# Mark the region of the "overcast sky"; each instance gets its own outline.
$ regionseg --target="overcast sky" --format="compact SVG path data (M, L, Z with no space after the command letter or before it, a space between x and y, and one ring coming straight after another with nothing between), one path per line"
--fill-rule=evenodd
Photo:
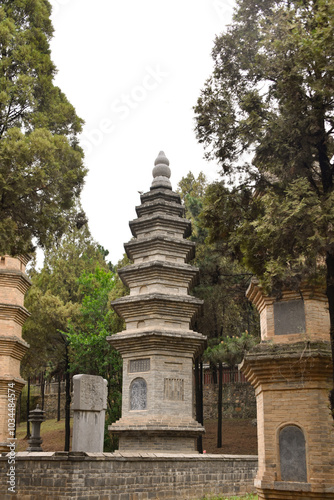
M94 239L110 251L109 258L114 264L123 256L123 244L131 239L128 221L136 218L135 206L140 204L139 191L148 191L152 181L153 162L161 149L170 160L172 186L175 191L179 180L191 170L196 176L202 170L210 180L217 178L218 166L214 163L207 163L203 158L203 147L197 143L194 131L194 116L192 108L195 104L205 81L211 74L213 65L211 53L215 36L221 33L231 20L234 0L116 0L50 0L53 7L54 36L51 46L52 58L58 69L56 84L60 87L85 123L81 141L85 151L85 163L89 170L82 196L83 207L88 216L90 229Z

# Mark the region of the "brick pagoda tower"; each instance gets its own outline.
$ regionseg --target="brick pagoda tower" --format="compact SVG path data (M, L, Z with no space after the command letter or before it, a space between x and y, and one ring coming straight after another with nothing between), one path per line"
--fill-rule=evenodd
M30 282L25 273L25 267L29 260L29 256L19 256L15 258L8 255L0 256L0 452L4 451L8 452L7 439L11 437L9 434L8 417L8 412L9 408L8 403L8 388L15 388L16 401L25 383L20 374L20 362L29 346L22 338L22 326L29 315L28 311L24 308L24 295L30 286Z
M204 432L204 428L193 418L193 360L204 348L206 337L190 329L194 318L201 307L202 301L187 294L196 281L198 270L187 263L194 255L194 243L184 238L190 235L191 229L190 222L184 218L184 210L179 195L171 190L169 160L160 151L153 170L153 180L150 191L141 196L141 205L135 209L139 217L129 223L134 239L125 245L127 255L135 262L119 270L120 279L130 288L130 295L115 300L112 304L118 314L125 320L126 330L107 338L109 342L121 353L123 360L122 418L108 428L119 437L119 450L136 452L140 451L153 452L194 453L196 449L196 438Z
M257 405L258 447L259 467L255 482L260 500L289 500L334 499L334 429L329 407L329 392L332 387L332 374L331 353L329 339L329 319L327 299L322 292L303 288L300 292L284 291L280 300L266 296L260 286L254 280L247 291L247 295L260 312L261 332L261 344L247 354L242 364L242 370L255 389Z

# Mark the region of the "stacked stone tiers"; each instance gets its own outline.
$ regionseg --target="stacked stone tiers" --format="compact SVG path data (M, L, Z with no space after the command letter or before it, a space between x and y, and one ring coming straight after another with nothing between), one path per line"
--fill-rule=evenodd
M334 444L333 421L329 408L328 396L333 384L332 377L333 369L329 336L329 322L328 305L325 294L320 290L304 287L298 292L291 290L283 290L280 300L267 296L257 282L253 280L247 292L247 296L256 306L260 314L261 334L262 342L246 355L241 367L246 377L255 389L257 404L258 448L259 467L255 482L259 500L316 500L334 499Z
M17 398L26 382L20 377L20 363L25 353L29 346L22 338L22 327L24 323L29 316L29 312L24 308L24 296L31 284L25 273L25 267L29 260L29 256L19 256L15 258L8 255L0 256L0 451L8 451L7 444L7 439L9 438L8 421L8 389L14 389Z
M131 241L124 245L124 247L129 258L133 260L137 263L154 260L155 259L163 261L176 262L182 263L190 260L194 257L195 251L195 243L188 240L177 240L167 236L159 235L149 238L149 237Z
M330 324L328 310L328 303L326 295L323 290L315 288L304 287L300 290L283 290L281 296L280 300L266 295L257 280L253 279L246 293L247 297L256 307L260 315L261 334L261 338L264 342L269 341L280 344L285 343L294 343L299 340L310 341L328 341Z
M125 245L127 255L135 262L119 271L120 278L130 290L130 295L116 300L112 304L118 314L125 320L126 330L107 339L123 356L123 379L122 418L110 427L111 432L119 435L119 450L146 451L193 453L196 448L196 439L205 429L195 421L193 413L193 359L204 349L205 337L191 330L196 316L201 311L202 301L188 294L197 281L198 269L186 263L194 256L194 242L184 239L191 234L191 222L184 218L184 208L181 204L180 196L172 191L169 180L168 159L160 152L153 174L154 178L150 192L141 195L141 205L136 208L138 218L129 223L134 239Z

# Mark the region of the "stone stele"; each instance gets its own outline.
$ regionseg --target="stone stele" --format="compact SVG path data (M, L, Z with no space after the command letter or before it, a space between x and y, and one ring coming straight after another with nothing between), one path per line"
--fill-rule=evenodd
M74 393L73 398L73 426L72 451L95 452L103 452L105 416L105 411L107 407L107 381L99 376L87 375L82 374L73 376L73 389Z

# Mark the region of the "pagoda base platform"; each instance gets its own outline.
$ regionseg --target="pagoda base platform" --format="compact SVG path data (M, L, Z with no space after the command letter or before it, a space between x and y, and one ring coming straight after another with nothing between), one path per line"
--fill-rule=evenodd
M270 484L266 482L255 480L255 483L259 500L334 500L334 492L333 485L319 484L318 486L313 484L307 483L276 481Z
M128 418L122 419L108 427L111 433L119 436L119 451L144 452L188 453L196 453L197 445L197 438L201 435L205 433L204 427L194 420L187 421L182 419L165 419L158 420L152 419L147 420L143 418L137 420Z

